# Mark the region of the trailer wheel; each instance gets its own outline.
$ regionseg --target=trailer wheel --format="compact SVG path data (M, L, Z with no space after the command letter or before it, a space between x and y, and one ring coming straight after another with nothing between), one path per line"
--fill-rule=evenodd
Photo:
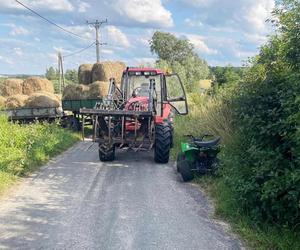
M99 148L99 157L100 161L104 162L113 161L115 160L115 146L111 147L113 148L106 149L108 148L104 145L100 145Z
M190 168L189 162L185 160L183 160L176 163L178 164L178 168L179 172L181 175L184 182L186 182L191 181L194 177L192 172Z
M76 132L81 130L81 126L79 121L76 117L72 116L68 117L67 123L67 127L71 130L75 131Z
M155 129L155 139L154 158L156 163L160 163L163 164L168 163L169 159L170 149L171 148L172 132L170 127L167 123L162 125L157 125Z

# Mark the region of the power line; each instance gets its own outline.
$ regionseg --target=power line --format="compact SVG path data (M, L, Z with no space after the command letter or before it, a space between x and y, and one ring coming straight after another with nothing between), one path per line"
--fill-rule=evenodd
M86 47L80 50L74 52L66 55L62 57L64 58L74 55L78 54L90 48L94 45L95 45L95 42L93 42L93 43Z
M21 2L17 0L15 0L17 3L21 5L28 10L38 16L46 21L51 24L64 31L65 32L66 32L72 35L85 40L91 40L87 38L86 38L75 33L66 29L52 21L41 15L37 12L25 5Z

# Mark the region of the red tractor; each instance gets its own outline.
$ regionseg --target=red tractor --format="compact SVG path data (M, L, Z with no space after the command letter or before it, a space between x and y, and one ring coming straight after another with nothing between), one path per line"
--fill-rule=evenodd
M151 150L154 146L154 158L156 163L167 163L169 160L169 153L173 143L173 117L175 113L182 115L186 115L188 110L185 92L181 81L177 74L168 75L158 69L146 68L127 68L123 73L121 87L117 86L114 79L111 78L108 96L99 103L97 103L94 109L81 109L80 112L83 115L93 116L93 122L94 138L99 144L99 157L101 161L113 161L115 158L115 152L116 148L125 148L134 150L135 152L141 150Z

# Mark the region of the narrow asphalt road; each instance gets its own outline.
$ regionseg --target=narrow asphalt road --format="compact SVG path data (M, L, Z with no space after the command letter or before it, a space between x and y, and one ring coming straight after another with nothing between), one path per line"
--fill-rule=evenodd
M201 191L195 186L181 182L172 165L157 165L153 163L152 153L117 152L117 160L112 163L102 164L98 159L97 146L87 142L81 142L61 156L53 160L39 171L19 184L14 192L0 200L0 249L171 249L241 249L241 243L227 232L224 226L211 218L212 207Z

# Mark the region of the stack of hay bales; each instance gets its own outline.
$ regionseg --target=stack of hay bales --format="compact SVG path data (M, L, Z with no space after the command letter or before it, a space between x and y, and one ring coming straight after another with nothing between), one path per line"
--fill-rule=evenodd
M123 71L126 67L124 63L120 62L104 62L102 63L97 63L93 65L89 64L84 64L80 66L78 72L79 84L69 85L64 89L63 96L62 98L65 100L80 99L94 99L101 98L107 95L109 87L109 82L110 78L115 78L117 85L120 85Z
M0 89L0 106L10 109L19 108L38 108L45 107L43 108L52 107L60 107L60 101L58 97L54 93L54 88L52 82L46 79L36 77L32 77L25 80L15 79L9 79L5 80Z
M93 64L81 64L78 70L78 79L80 84L88 85L89 84L92 82L92 72Z
M92 82L101 81L109 81L111 77L112 78L115 78L116 82L119 83L121 82L122 73L126 67L124 63L120 62L106 62L102 63L95 63L92 69Z

